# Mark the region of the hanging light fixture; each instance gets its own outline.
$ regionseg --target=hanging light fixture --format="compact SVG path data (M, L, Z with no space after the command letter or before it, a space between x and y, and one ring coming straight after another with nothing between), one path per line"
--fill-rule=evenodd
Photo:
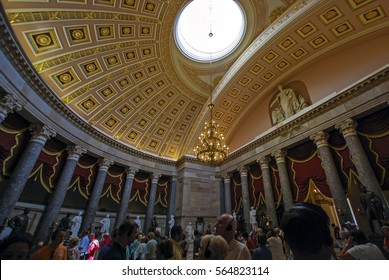
M204 129L199 138L199 143L193 150L194 154L196 155L197 159L203 162L211 164L215 164L220 162L224 160L228 154L229 149L225 143L223 134L218 132L219 125L213 120L213 110L214 106L212 92L213 94L212 68L212 51L210 54L210 80L211 90L210 103L208 106L210 114L210 121L205 123ZM209 33L209 37L213 37L212 28Z

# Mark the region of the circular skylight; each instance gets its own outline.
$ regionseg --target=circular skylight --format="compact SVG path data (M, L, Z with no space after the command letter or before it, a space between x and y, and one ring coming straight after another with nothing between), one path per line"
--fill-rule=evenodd
M180 50L187 56L192 59L198 61L207 61L220 59L231 53L238 45L242 40L245 30L245 16L239 4L232 0L194 0L189 3L181 12L177 20L175 28L175 38Z

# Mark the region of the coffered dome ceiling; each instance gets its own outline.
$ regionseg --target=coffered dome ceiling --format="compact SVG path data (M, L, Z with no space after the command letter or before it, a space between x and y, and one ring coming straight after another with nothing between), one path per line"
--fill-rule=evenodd
M12 35L47 88L46 94L54 95L58 101L66 105L77 118L102 134L134 149L168 159L176 160L186 154L191 154L207 116L211 85L209 83L209 65L188 60L178 49L174 40L174 26L177 16L188 1L172 0L3 0L1 9L12 30ZM388 28L389 1L354 0L332 1L316 1L248 0L239 2L246 14L247 26L243 41L233 53L213 65L214 84L218 83L214 91L214 118L219 124L228 145L233 133L239 132L239 125L266 95L273 94L277 84L282 82L306 64L335 49L358 38L372 38L366 35ZM233 150L243 146L247 143L235 143Z

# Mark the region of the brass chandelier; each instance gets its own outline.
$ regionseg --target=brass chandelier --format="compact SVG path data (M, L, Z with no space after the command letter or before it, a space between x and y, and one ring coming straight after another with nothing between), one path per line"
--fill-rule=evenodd
M212 52L210 58L210 78L211 92L210 103L208 106L210 113L210 121L205 123L204 129L199 137L199 143L193 150L194 154L196 155L197 159L205 163L214 164L221 162L225 159L228 154L229 149L225 143L223 134L218 132L219 125L213 120L213 109L214 107L212 95L213 90L212 71ZM212 30L209 34L209 38L213 36Z

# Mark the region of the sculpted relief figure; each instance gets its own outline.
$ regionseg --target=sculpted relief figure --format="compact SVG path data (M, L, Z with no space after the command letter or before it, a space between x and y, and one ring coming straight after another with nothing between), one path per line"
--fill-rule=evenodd
M279 92L276 97L270 105L271 109L277 102L277 106L275 106L271 113L272 117L273 124L276 124L292 116L303 109L308 106L304 98L300 94L297 98L293 89L289 88L284 89L280 84L278 87Z

